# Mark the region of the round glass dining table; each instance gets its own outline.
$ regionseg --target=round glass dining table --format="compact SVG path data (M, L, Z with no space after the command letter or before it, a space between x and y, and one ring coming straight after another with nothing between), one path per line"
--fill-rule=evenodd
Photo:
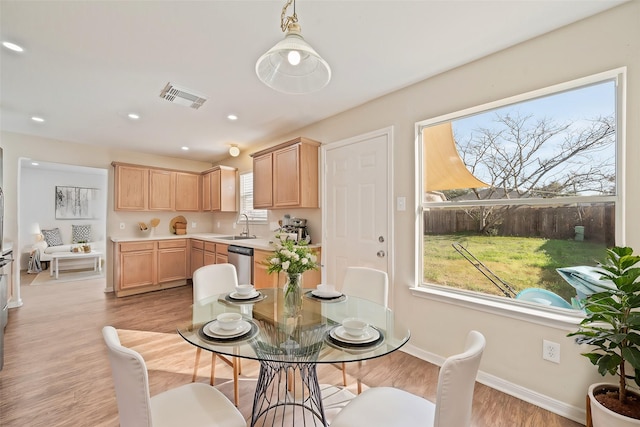
M410 338L410 330L397 322L393 311L384 306L365 299L344 295L322 298L316 296L314 290L304 290L299 300L291 302L282 289L269 288L258 290L253 298L245 299L234 293L217 295L193 305L192 323L178 327L178 333L188 342L203 349L229 356L258 360L261 364L252 409L251 426L279 425L285 407L293 405L313 414L313 422L327 427L321 392L316 372L317 364L361 361L386 355L402 347ZM220 329L216 318L219 314L227 312L242 313L243 320L237 330L227 331ZM363 320L369 325L363 334L356 337L346 333L342 325L343 320L353 317Z

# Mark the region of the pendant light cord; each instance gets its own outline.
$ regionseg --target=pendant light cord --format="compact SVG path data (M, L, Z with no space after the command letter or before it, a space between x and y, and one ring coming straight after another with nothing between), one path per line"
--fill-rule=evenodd
M298 20L295 8L295 0L288 0L282 10L281 15L281 28L282 32L286 32L290 25L298 22ZM293 16L285 16L287 8L293 3Z

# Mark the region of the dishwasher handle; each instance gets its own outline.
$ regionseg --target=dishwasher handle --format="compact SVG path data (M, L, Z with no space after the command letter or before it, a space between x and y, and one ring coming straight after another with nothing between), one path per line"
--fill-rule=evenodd
M229 245L228 248L228 252L231 253L236 253L248 256L253 256L254 254L254 250L255 249L246 247L233 245Z

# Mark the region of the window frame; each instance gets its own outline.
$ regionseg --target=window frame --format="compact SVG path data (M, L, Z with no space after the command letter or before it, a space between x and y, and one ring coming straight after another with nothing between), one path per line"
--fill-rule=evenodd
M422 219L426 207L452 206L451 202L423 202L424 182L422 131L424 127L444 122L533 99L558 93L606 81L614 81L616 93L616 194L612 196L590 196L589 201L611 201L615 203L615 236L616 244L625 245L625 196L626 114L626 66L582 78L558 84L418 122L415 125L415 195L416 205L415 238L415 264L416 284L411 289L412 295L464 307L572 331L584 316L581 311L554 307L541 306L508 298L448 287L424 281L424 249L424 223ZM467 205L513 205L513 200L477 200L472 203L456 202L454 207L463 207ZM554 199L560 204L588 200L583 196ZM527 204L549 204L550 199L527 199Z
M239 174L238 179L238 187L239 201L238 216L236 222L239 224L245 224L246 220L243 216L243 214L247 214L250 224L267 224L268 220L268 211L264 209L246 209L243 202L245 198L243 196L245 188L243 184L243 178L251 174L251 184L253 181L253 171L246 171ZM253 199L253 183L251 186L252 201ZM257 211L261 215L254 215Z

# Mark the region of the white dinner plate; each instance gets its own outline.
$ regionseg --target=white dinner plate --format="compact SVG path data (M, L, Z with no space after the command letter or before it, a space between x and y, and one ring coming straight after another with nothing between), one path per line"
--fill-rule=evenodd
M365 330L364 334L358 337L348 334L342 326L338 326L330 331L330 335L335 339L348 343L359 343L357 344L372 342L377 340L381 336L378 330L372 327L368 326Z
M235 291L230 293L229 297L233 299L243 300L248 299L252 299L257 297L260 296L260 292L256 290L253 291L253 292L247 295L241 295Z
M338 291L326 291L312 290L311 293L314 296L320 298L326 298L324 299L331 298L336 298L342 296L342 293Z
M242 335L250 331L252 326L249 322L242 320L240 325L238 328L231 330L225 330L220 328L216 319L208 324L203 328L203 332L207 335L211 337L218 338L231 338Z

